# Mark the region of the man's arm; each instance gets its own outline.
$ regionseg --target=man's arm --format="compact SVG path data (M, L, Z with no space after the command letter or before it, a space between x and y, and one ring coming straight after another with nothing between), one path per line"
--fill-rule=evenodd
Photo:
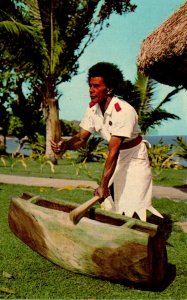
M109 181L113 174L115 169L119 153L119 151L121 144L124 139L124 137L122 137L112 136L109 143L108 149L109 151L107 159L105 163L104 169L100 185L96 190L94 195L98 195L101 199L104 199L108 197L110 193L108 187Z
M91 133L86 130L85 130L82 128L80 128L80 130L77 134L67 141L65 142L66 144L66 149L64 150L76 150L85 145L86 141L87 141L91 134Z
M68 141L64 141L63 138L60 142L56 143L53 141L51 141L51 145L52 149L56 154L60 154L60 153L65 151L68 150L76 150L83 146L86 142L90 136L91 134L91 133L87 131L82 128L80 128L79 132L70 139Z

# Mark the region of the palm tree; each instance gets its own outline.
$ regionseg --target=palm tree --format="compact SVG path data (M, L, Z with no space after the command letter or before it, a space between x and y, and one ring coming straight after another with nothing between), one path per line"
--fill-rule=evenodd
M164 99L160 101L158 105L154 106L155 90L158 85L156 81L138 72L134 85L129 82L125 84L128 88L128 91L125 96L128 102L132 104L135 108L138 114L139 118L139 123L143 134L148 133L149 129L153 128L157 125L160 125L163 120L174 119L180 119L177 115L167 112L163 107L164 104L171 101L172 97L180 91L183 87L178 87L172 90Z
M34 29L32 37L32 43L28 43L31 49L28 49L28 44L23 41L19 48L20 62L26 69L35 84L41 93L43 101L42 102L44 114L46 118L46 155L49 157L55 157L51 150L50 141L51 137L57 141L60 137L60 131L58 111L58 100L60 95L58 88L59 84L68 80L77 72L78 66L77 62L87 46L97 37L108 19L111 13L115 12L119 14L134 11L137 6L131 4L129 0L118 1L116 0L111 1L95 0L74 1L50 0L29 0L14 1L17 5L21 3L26 5L21 10L25 12L21 16L24 24L30 26ZM13 2L10 0L5 0L6 3ZM20 10L16 11L20 13Z

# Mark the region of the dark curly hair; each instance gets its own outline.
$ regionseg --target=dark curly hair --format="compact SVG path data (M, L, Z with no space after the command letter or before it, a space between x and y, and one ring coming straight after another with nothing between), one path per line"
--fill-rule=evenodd
M123 83L124 79L123 75L119 68L115 64L106 62L99 62L91 67L88 71L88 83L91 77L102 77L107 87L112 88L114 94L118 94L118 89L121 85Z

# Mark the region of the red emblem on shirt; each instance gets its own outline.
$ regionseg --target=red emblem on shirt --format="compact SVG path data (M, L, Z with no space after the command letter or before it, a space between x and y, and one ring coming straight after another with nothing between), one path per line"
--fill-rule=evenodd
M114 106L117 112L119 112L121 109L120 105L118 104L120 103L115 103Z

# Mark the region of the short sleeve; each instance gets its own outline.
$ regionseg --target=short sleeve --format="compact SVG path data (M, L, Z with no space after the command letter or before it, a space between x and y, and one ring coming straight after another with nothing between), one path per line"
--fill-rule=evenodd
M130 138L132 138L134 135L135 134L139 132L138 125L138 118L136 113L135 110L128 107L126 107L124 111L124 109L120 111L114 111L112 116L113 122L112 131L112 135L120 136Z
M90 131L88 132L93 133L95 131L93 119L92 113L89 107L88 106L87 110L86 110L84 115L82 121L81 121L79 126L85 130Z

